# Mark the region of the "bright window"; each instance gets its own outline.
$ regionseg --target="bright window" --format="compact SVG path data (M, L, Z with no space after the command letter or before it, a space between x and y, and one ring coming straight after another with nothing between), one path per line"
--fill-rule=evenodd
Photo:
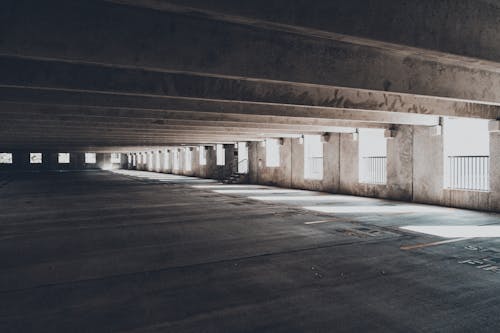
M266 139L266 166L269 167L279 167L280 163L280 144L278 139Z
M95 164L96 162L96 153L85 153L85 163L88 164Z
M222 144L217 144L216 149L216 164L219 166L224 166L225 164L225 150Z
M249 166L248 159L248 147L246 142L239 142L238 145L238 172L241 173L248 173L248 164Z
M323 177L323 144L321 141L321 135L304 135L304 179L314 179L321 180Z
M12 153L0 153L0 164L12 164Z
M66 164L70 163L70 154L68 153L59 153L58 156L58 163L61 164Z
M179 155L179 151L178 149L174 149L173 152L173 169L175 170L179 170L179 166L180 162L179 160L180 156Z
M30 164L41 164L42 162L42 153L30 153Z
M199 157L200 165L206 165L207 162L206 157L206 150L204 146L200 146L199 149Z
M164 167L165 169L169 169L170 167L169 160L170 154L170 150L165 150L164 161Z
M148 168L151 168L153 163L153 152L148 152L146 153L147 155L147 164Z
M111 156L111 163L116 164L122 163L121 162L121 160L120 153L112 153Z
M159 171L160 167L161 155L161 151L157 151L156 153L155 151L155 169L158 169Z
M192 169L192 153L191 148L185 148L185 163L184 168L185 166L185 171L191 171Z
M384 135L384 129L359 129L359 181L362 183L381 184L385 184L387 179L387 140Z
M483 191L489 191L489 139L488 120L464 118L446 118L443 125L444 163L444 188Z

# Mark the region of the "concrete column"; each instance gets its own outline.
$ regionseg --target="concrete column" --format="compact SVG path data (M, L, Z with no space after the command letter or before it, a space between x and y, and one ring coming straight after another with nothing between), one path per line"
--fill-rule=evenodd
M490 133L490 210L500 212L500 120L491 121L489 125Z
M195 176L200 177L200 169L199 156L201 147L194 147L192 153L192 174Z
M387 139L387 198L398 200L411 201L413 195L412 191L413 173L413 126L398 126L395 131L395 136ZM416 155L421 156L425 158L425 155Z
M359 150L358 139L352 133L340 133L340 168L339 172L340 176L339 188L339 192L348 194L352 194L356 193L359 182L358 159Z
M432 129L428 127L415 126L413 129L413 150L412 155L414 156L413 163L413 200L417 202L436 204L443 204L444 199L443 195L444 177L444 158L443 135L436 135Z
M259 142L249 142L248 145L248 151L249 169L248 171L249 183L253 184L257 184L258 182L258 173L259 169L258 162L258 148Z

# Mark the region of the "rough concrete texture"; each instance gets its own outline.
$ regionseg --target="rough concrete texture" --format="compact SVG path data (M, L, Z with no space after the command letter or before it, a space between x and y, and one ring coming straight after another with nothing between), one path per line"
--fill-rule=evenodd
M359 183L358 160L358 143L351 133L332 134L329 141L323 144L324 154L324 171L323 180L304 180L304 149L297 139L285 138L280 148L280 167L266 167L266 147L257 142L249 142L249 182L253 184L273 185L289 188L305 189L329 192L432 204L481 210L499 211L498 204L499 141L497 132L490 132L490 149L491 153L490 164L490 192L444 189L443 150L443 136L434 135L429 127L407 126L400 126L395 129L396 136L387 140L387 185ZM188 174L206 178L221 179L221 175L231 173L234 150L233 145L227 145L225 171L220 167L210 168L197 165L197 160L193 159L192 172L186 173L181 170L173 172L180 175ZM212 155L207 150L207 166L215 165L215 150Z
M0 188L0 204L2 211L0 254L0 332L32 332L280 332L498 332L498 322L500 285L497 271L480 268L486 260L499 260L500 250L498 239L479 239L404 250L401 246L425 245L443 238L404 231L398 227L407 225L498 224L498 215L436 207L430 211L396 214L371 213L329 214L303 210L299 201L268 202L250 200L249 195L289 199L296 195L318 197L318 192L272 195L274 188L251 187L195 188L190 186L211 185L211 181L156 173L133 172L138 175L148 174L147 178L139 179L102 172L45 173L11 176ZM327 197L330 207L407 207L403 204L380 200L331 195ZM256 193L245 195L227 192L235 189L260 190ZM309 201L307 205L326 205Z

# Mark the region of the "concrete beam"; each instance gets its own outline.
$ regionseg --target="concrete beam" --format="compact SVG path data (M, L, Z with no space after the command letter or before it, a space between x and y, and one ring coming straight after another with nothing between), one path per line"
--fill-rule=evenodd
M76 1L50 0L42 3L34 0L7 0L2 2L0 9L2 40L0 54L42 57L57 59L82 60L90 62L214 74L330 85L373 90L386 90L396 92L500 103L500 74L497 69L489 68L476 69L464 64L451 64L441 59L429 59L423 54L410 55L404 52L396 53L370 45L359 45L321 35L310 35L263 26L257 27L222 21L218 17L210 18L169 11L160 11L89 0L84 2ZM57 14L51 8L58 8Z
M497 19L500 15L500 6L493 1L458 0L449 2L428 0L406 2L398 0L384 0L383 4L377 1L357 0L317 0L312 3L294 0L257 0L243 3L230 0L217 0L211 1L196 0L105 0L113 3L154 9L233 23L312 35L328 36L335 39L361 45L369 45L401 51L423 53L433 55L447 52L447 58L460 60L462 57L452 55L459 55L470 58L476 58L475 64L482 58L497 62L500 57L500 46L492 41L498 40L500 29L497 25ZM415 19L417 14L424 20ZM468 63L475 60L468 58Z
M103 65L81 62L59 61L35 58L0 56L0 87L39 88L55 90L61 90L127 94L132 94L146 97L151 96L189 97L216 100L226 100L339 108L357 110L368 110L464 117L475 117L489 119L500 117L500 105L493 105L433 97L331 86L225 76L221 76L196 73L153 70L144 68L117 66L110 64Z
M340 107L325 107L237 101L182 97L127 94L107 93L92 91L83 91L66 89L24 88L0 87L1 101L53 105L94 106L134 109L145 115L155 113L159 115L158 111L174 110L179 111L194 111L202 113L240 114L251 115L262 115L286 117L298 117L332 119L338 119L367 122L421 125L436 125L438 116L412 113L398 113L387 111L379 111L339 108Z

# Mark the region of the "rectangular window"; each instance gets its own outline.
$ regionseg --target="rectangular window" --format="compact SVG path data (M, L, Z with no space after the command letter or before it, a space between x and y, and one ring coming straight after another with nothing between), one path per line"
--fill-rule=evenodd
M321 141L321 135L304 135L304 179L310 179L319 180L323 179L323 144Z
M192 169L192 153L191 148L185 148L185 163L184 168L185 166L185 171L191 171Z
M12 164L12 153L0 153L0 164Z
M224 166L225 164L225 150L222 144L217 144L216 149L216 164L219 166Z
M248 173L248 164L249 166L248 159L248 147L246 142L239 142L238 145L238 173L242 173L244 174Z
M454 189L480 191L489 191L489 165L490 161L488 120L476 119L454 118L445 118L443 129L444 160L444 184L445 188Z
M148 160L147 161L148 168L152 168L153 164L153 152L148 152L147 154L148 158L147 156Z
M121 158L120 153L112 153L111 156L111 163L113 164L117 164L121 163Z
M178 149L174 149L173 152L173 170L179 170L180 161L179 160L180 156L179 151Z
M164 169L170 169L170 150L165 150L164 161Z
M136 167L137 163L137 158L136 154L132 154L132 166L135 167Z
M199 157L200 165L205 166L207 162L206 157L206 150L204 146L200 146L199 149Z
M359 180L361 183L378 184L386 184L387 178L387 140L384 135L385 129L360 129L359 132Z
M155 168L156 170L160 170L161 153L161 151L157 151L155 157Z
M70 163L70 154L68 153L58 153L58 163L61 164L66 164Z
M88 164L95 164L96 162L96 153L85 153L85 163Z
M279 167L280 163L280 140L278 139L266 139L265 143L266 149L266 166L269 167Z
M41 164L42 162L42 153L30 153L30 164Z

